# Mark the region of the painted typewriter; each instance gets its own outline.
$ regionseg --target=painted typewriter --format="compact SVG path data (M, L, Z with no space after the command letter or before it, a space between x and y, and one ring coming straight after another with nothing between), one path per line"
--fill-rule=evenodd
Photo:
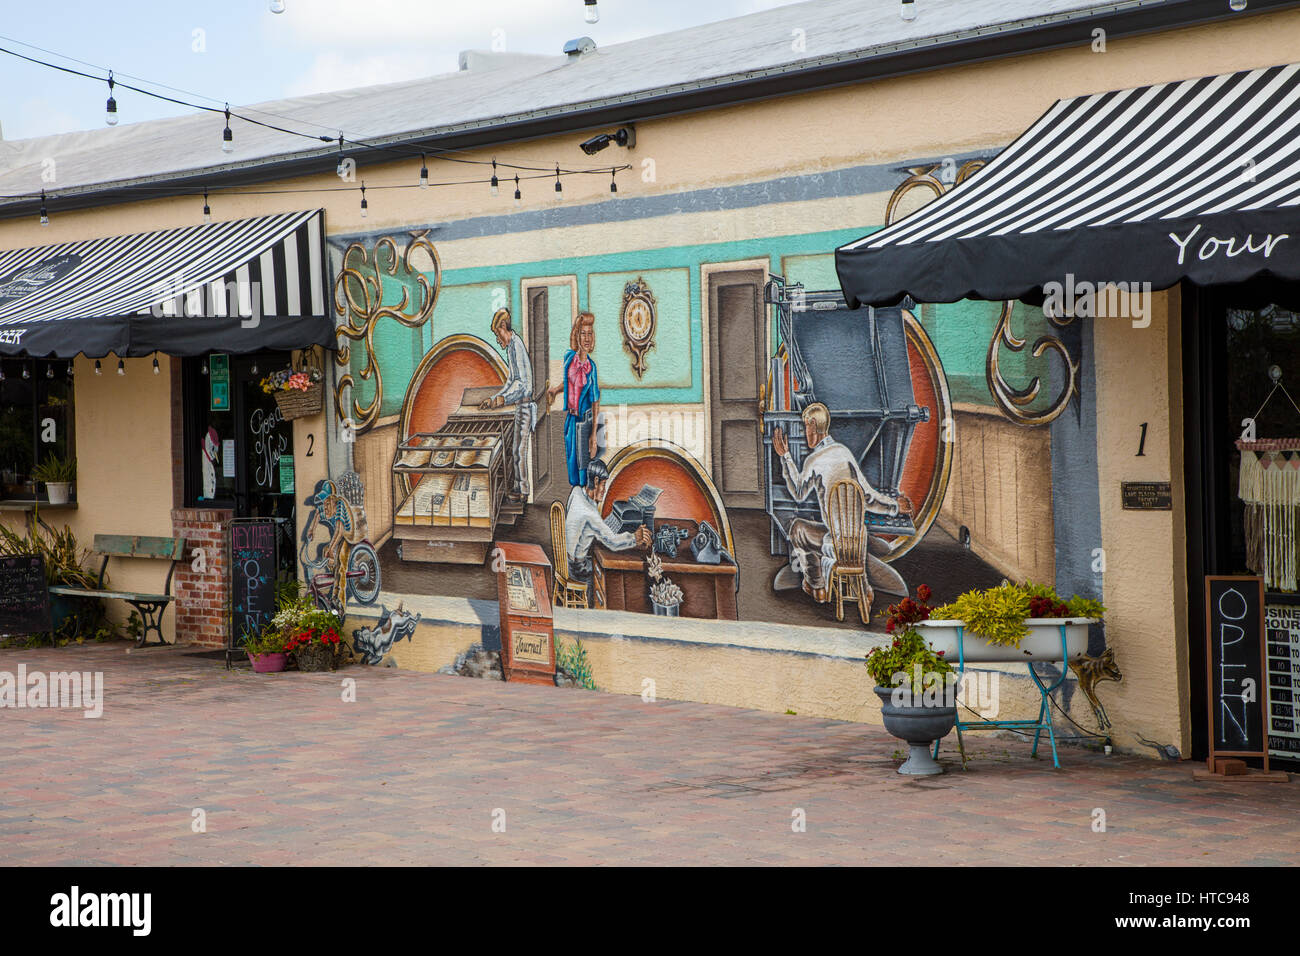
M919 423L931 421L931 408L916 404L902 307L849 310L840 291L805 291L801 284L788 284L774 275L765 288L765 302L775 306L781 343L771 365L762 400L766 510L771 519L771 554L789 554L787 530L794 518L822 521L814 495L796 503L786 488L780 458L772 448L772 432L777 426L786 432L794 465L801 468L808 451L800 412L809 405L821 401L829 410L831 436L854 452L866 480L878 491L897 498L914 432ZM886 516L868 512L866 522L872 533L908 537L917 532L911 515Z

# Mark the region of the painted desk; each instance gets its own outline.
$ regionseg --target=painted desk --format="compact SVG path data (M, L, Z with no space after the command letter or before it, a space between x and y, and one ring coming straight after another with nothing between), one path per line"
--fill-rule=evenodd
M679 616L708 619L737 620L737 566L725 557L719 565L702 564L694 559L689 538L680 543L677 557L660 555L665 576L682 589L684 596ZM638 550L613 552L596 543L591 550L597 608L652 613L649 595L650 582L645 569L645 553ZM656 517L656 526L671 525L687 529L693 538L698 524L691 520Z

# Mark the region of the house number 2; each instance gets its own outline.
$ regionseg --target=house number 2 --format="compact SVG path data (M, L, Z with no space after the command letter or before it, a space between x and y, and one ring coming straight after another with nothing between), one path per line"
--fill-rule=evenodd
M306 457L312 457L314 454L314 433L309 433L307 437L309 442L308 448L305 454Z

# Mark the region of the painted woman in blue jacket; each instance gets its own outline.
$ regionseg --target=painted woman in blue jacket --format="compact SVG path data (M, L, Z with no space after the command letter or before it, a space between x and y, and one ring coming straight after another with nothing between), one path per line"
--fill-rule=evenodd
M570 350L565 353L562 384L549 389L547 395L548 404L560 393L564 393L566 414L564 428L565 452L570 486L585 486L587 463L597 456L597 442L596 425L599 420L600 393L596 365L591 356L595 346L594 315L584 311L575 318L570 339Z

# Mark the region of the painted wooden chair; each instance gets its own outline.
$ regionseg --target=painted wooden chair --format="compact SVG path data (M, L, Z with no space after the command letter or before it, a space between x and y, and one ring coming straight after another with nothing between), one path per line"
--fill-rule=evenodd
M570 579L569 573L565 525L566 515L563 503L555 500L550 507L550 523L554 577L552 604L557 607L589 608L587 584Z
M866 569L867 536L864 520L866 507L864 492L857 483L849 480L836 481L827 496L828 519L835 561L829 584L835 596L837 621L844 621L844 602L857 602L861 619L864 625L869 623L874 594L867 580Z

